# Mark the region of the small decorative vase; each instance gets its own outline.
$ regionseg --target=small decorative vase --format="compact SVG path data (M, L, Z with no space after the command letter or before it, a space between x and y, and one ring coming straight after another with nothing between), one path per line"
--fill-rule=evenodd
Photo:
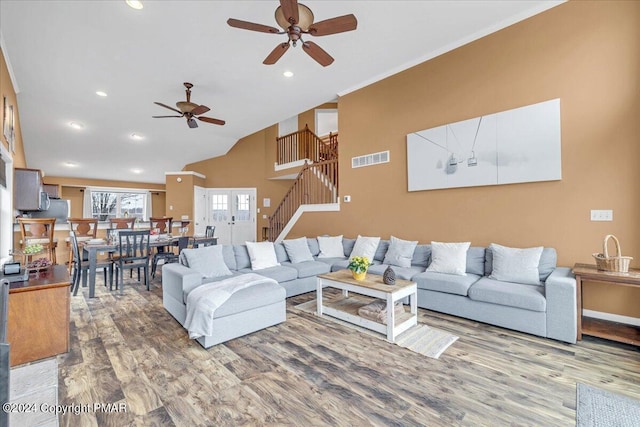
M390 266L384 271L383 276L383 282L387 285L395 285L396 279L396 275L394 270Z
M362 281L365 280L367 272L366 271L364 272L358 273L352 270L352 275L354 279L358 281Z

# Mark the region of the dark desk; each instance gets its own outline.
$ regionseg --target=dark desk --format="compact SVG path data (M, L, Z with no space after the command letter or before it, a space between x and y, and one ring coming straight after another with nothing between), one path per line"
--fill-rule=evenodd
M11 283L9 291L8 322L8 328L7 339L11 346L10 357L10 365L14 366L67 352L69 348L70 294L70 277L66 267L62 265L54 265L43 271L35 274L31 274L28 281Z

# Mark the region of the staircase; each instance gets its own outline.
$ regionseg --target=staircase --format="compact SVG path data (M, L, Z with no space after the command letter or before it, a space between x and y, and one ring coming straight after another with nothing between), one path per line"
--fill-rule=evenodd
M293 163L304 159L305 163L291 187L273 213L269 218L268 240L278 242L284 239L300 216L307 211L334 211L339 210L338 200L338 146L337 134L330 134L324 138L319 138L305 126L303 130L278 138L277 142L278 152L277 158L279 164Z

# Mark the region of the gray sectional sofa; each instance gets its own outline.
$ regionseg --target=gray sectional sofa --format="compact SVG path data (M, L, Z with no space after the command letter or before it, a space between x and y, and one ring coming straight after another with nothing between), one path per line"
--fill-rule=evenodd
M416 245L410 267L392 266L398 278L415 281L418 288L418 307L570 343L576 343L576 282L570 268L556 266L556 251L552 248L544 248L538 267L540 283L535 285L500 281L489 278L492 271L492 252L490 248L470 247L467 252L466 275L455 275L426 271L431 261L431 245ZM275 304L271 309L274 324L283 320L284 298L279 299L283 294L288 297L316 290L316 275L345 268L356 239L343 239L344 257L318 258L320 251L317 239L308 237L307 243L314 260L293 263L282 243L275 243L275 252L280 265L260 270L252 270L250 257L246 245L222 246L223 260L233 276L253 272L276 280L283 289L265 289L258 297L249 288L234 295L216 314L217 320L227 328L223 337L205 337L201 342L205 347L263 328L264 321L244 329L233 326L244 310L269 313L267 306ZM187 265L183 256L180 264L169 264L162 267L163 305L180 323L184 322L186 299L190 291L201 284L223 279L229 276L204 279ZM382 274L388 266L383 263L390 242L381 239L368 273Z

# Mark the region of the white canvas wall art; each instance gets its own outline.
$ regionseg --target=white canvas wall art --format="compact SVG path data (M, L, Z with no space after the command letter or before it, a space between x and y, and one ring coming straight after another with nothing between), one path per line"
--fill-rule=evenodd
M561 180L561 172L560 99L555 99L531 105L441 126L413 133L407 135L408 176L408 191L414 191L475 186L507 184L540 181Z

